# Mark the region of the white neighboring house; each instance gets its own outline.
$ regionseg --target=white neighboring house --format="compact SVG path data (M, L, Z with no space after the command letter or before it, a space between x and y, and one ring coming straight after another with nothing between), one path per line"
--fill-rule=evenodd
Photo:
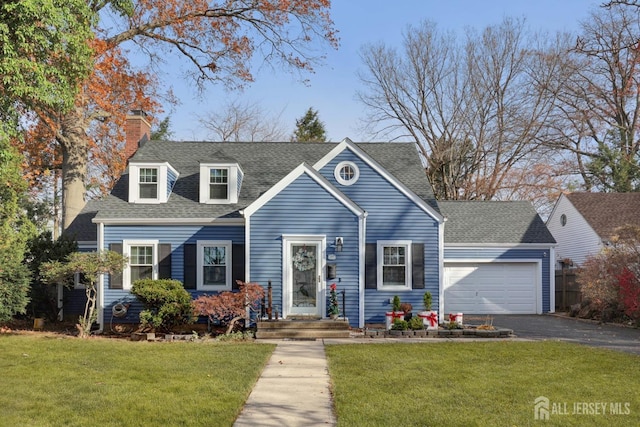
M570 260L573 266L580 266L588 256L596 254L607 244L617 228L628 224L640 226L640 193L598 193L576 192L561 195L555 205L553 210L546 223L547 227L557 242L556 251L557 268L561 268L564 263Z

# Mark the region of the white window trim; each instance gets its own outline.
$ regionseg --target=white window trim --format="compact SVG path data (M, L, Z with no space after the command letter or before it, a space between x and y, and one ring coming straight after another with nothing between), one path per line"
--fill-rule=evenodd
M200 181L199 197L200 203L209 204L232 204L238 202L238 176L240 169L237 164L221 163L200 163ZM228 186L227 199L210 199L209 186L210 182L209 179L211 169L228 169Z
M387 291L410 291L412 288L412 240L379 240L377 243L377 289ZM405 246L405 261L406 265L405 274L405 286L383 286L383 275L384 247L388 246Z
M129 200L131 203L154 204L166 203L168 200L168 170L171 169L178 177L179 173L166 162L161 163L129 163ZM158 169L158 193L157 191L158 197L154 198L141 198L139 190L140 169Z
M354 162L350 161L343 161L338 164L334 170L334 176L337 182L342 185L347 186L353 185L358 181L360 172L358 166ZM350 166L354 172L353 178L349 180L345 180L340 173L344 166Z
M196 276L197 290L221 291L232 290L232 240L211 241L207 240L205 241L197 241L197 274ZM203 264L204 247L208 247L208 246L226 247L226 269L225 286L204 285Z
M80 281L81 275L83 273L77 272L75 272L73 278L74 276L74 289L86 289L86 285Z
M159 240L123 240L123 255L129 259L127 266L123 271L123 290L130 290L132 285L131 281L130 258L131 246L153 246L153 256L152 277L153 281L158 279L158 250Z

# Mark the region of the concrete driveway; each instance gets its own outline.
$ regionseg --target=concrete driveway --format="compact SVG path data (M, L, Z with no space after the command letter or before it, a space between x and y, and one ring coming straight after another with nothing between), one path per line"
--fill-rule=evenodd
M577 343L597 347L602 347L640 355L640 329L624 327L610 324L599 324L594 322L556 315L492 315L494 326L512 329L518 338L538 340L558 340Z

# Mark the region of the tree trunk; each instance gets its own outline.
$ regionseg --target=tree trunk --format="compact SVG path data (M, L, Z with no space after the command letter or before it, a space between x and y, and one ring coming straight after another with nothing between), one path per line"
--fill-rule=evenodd
M67 229L85 205L85 181L87 173L88 151L88 139L86 131L88 127L88 123L79 107L64 116L61 122L61 129L58 138L62 151L63 158L62 167L62 229Z

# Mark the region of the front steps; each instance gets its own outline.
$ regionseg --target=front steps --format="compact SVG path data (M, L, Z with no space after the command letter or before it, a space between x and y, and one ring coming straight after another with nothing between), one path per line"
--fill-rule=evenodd
M318 320L288 320L267 321L265 320L257 322L257 326L256 339L306 339L339 338L349 338L350 336L348 321L343 319L335 320L326 319Z

